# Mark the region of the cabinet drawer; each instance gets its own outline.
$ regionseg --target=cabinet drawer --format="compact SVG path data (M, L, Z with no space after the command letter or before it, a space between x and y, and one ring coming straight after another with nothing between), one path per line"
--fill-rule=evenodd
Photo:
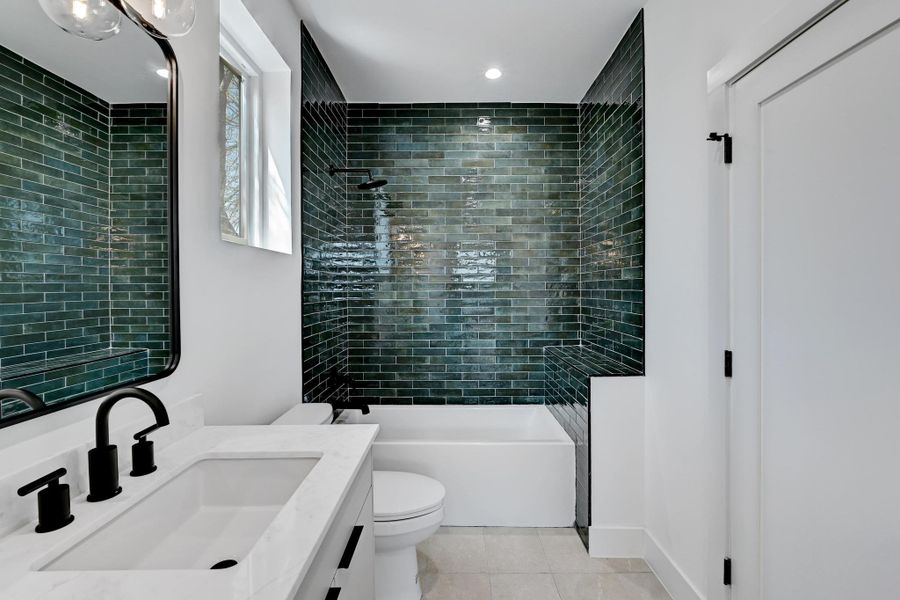
M344 559L334 577L331 588L341 590L337 600L372 600L374 596L374 534L373 511L373 492L370 490L357 521L357 530L360 534L359 538L351 557L348 557L349 548L345 552Z
M335 519L327 533L311 566L293 600L325 600L333 584L343 556L356 526L361 524L365 527L359 537L353 560L363 553L366 534L371 535L372 527L371 516L368 523L360 523L360 516L364 513L367 502L371 502L370 496L372 485L372 456L370 452ZM367 549L369 553L374 553L374 545ZM345 596L343 592L339 597L343 600Z

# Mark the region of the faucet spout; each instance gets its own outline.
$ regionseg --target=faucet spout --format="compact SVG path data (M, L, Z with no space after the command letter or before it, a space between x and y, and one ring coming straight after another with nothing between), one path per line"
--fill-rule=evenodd
M13 399L21 401L28 405L32 410L39 410L45 408L45 405L39 397L33 393L23 389L10 388L0 390L0 399Z
M117 446L109 444L109 414L113 406L125 398L135 398L145 403L154 413L156 424L140 432L136 437L139 441L139 448L140 463L133 472L134 476L149 474L156 468L152 464L152 442L143 439L148 433L169 424L169 416L161 400L151 392L138 388L124 388L111 394L101 403L96 416L96 447L88 452L89 480L90 493L86 499L90 502L99 502L119 494L122 489L119 485L118 460Z
M156 425L153 429L168 425L170 423L168 414L161 400L151 392L140 388L124 388L111 394L101 403L96 416L96 443L98 448L109 446L109 415L113 407L120 401L127 398L135 398L141 400L151 408L156 420Z

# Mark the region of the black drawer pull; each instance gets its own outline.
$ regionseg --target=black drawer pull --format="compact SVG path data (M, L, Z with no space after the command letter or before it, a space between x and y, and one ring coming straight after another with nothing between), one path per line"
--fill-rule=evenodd
M338 600L342 589L333 587L329 589L329 590L324 600Z
M350 566L360 538L365 527L361 525L356 525L353 529L349 540L338 566L339 569L348 569Z

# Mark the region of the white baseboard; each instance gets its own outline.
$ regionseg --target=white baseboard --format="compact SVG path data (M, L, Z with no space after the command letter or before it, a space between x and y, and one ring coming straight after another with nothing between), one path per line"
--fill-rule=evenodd
M673 600L706 600L705 596L694 586L654 537L641 527L615 527L591 526L589 530L590 542L589 556L600 558L643 558L668 592Z
M645 531L645 549L644 558L654 573L668 592L673 600L705 600L705 598L689 580L652 535Z
M615 527L591 526L589 530L590 556L601 558L643 558L645 554L645 544L646 536L643 528L637 527Z

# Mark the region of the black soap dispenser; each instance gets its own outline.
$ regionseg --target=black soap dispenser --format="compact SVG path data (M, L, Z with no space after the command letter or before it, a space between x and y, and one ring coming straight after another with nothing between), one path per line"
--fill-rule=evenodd
M68 484L61 484L59 480L68 473L65 468L61 468L20 488L17 493L22 497L39 490L38 497L38 524L34 530L38 533L46 533L58 530L73 522L74 517L71 513L70 496L70 489Z

